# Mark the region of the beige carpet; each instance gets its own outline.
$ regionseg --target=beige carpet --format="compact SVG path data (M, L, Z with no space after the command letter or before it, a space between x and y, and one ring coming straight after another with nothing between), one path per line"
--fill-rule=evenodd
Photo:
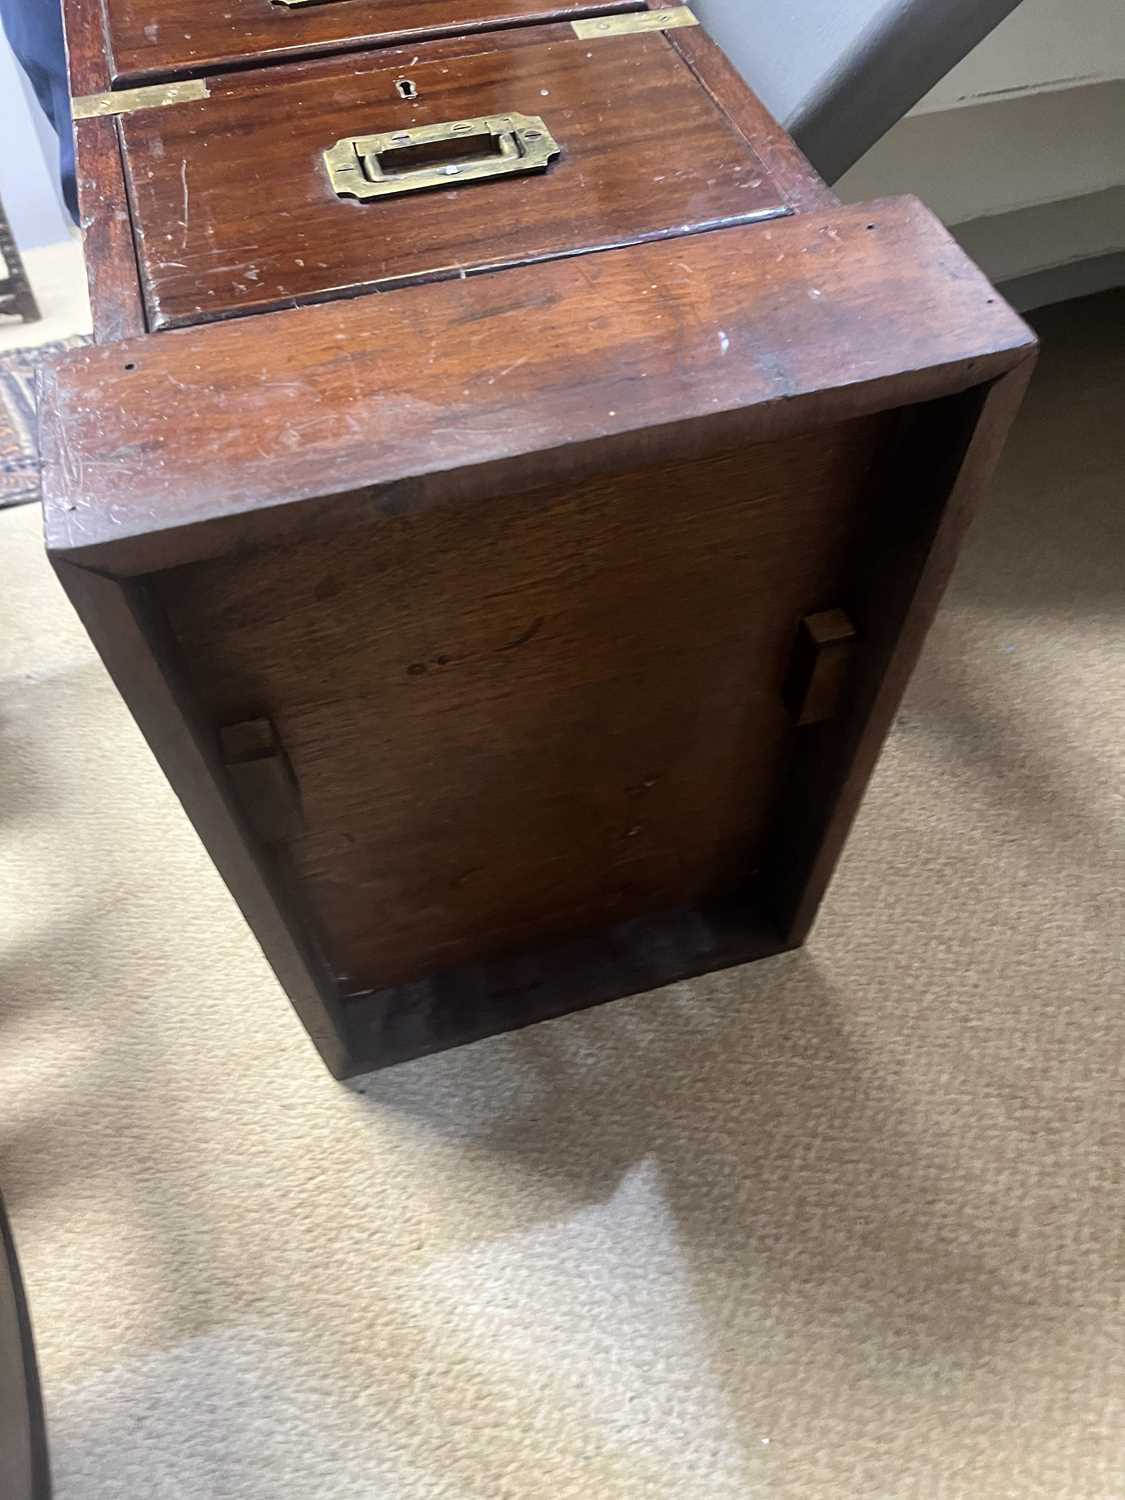
M322 1069L43 564L32 507L0 514L0 744L4 999L0 1019L0 1177L19 1242L38 1336L59 1500L307 1500L1038 1500L1125 1498L1125 1252L1122 1239L1125 766L1125 298L1109 297L1043 319L1050 350L995 498L975 533L810 948L803 954L601 1009L341 1088Z

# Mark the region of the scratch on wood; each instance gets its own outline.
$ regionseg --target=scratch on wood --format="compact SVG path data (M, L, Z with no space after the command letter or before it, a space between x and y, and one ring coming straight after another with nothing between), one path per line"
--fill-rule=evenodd
M183 193L181 223L184 233L182 239L182 248L186 246L189 211L189 191L187 179L187 161L186 156L181 164L181 177Z
M542 629L545 623L545 617L541 616L535 619L521 634L501 648L502 652L516 649L530 642Z

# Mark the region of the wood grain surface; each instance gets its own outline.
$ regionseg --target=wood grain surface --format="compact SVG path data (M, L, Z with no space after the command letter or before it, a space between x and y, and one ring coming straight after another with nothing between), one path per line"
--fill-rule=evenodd
M835 193L820 177L792 138L768 111L720 48L702 27L674 29L667 34L669 42L688 64L699 81L752 143L757 155L791 206L798 211L811 211L835 206L839 201Z
M44 377L45 515L54 552L113 573L145 572L320 526L325 507L347 516L357 504L418 509L452 494L468 504L492 494L632 469L795 432L978 385L1017 365L1035 350L1035 338L928 211L911 199L856 206L482 278L286 312L65 355Z
M110 342L146 332L146 327L117 122L106 117L74 121L76 186L95 341ZM101 0L65 0L63 10L70 92L73 97L109 90L111 79L106 49Z
M79 120L75 133L81 216L96 342L111 342L143 332L150 326L141 289L121 144L121 120ZM781 200L796 210L831 205L835 198L700 27L668 33L669 41L710 97L764 165L761 177L773 179ZM502 53L575 41L572 26L561 17L575 15L575 7L562 5L527 17L522 10L500 8L499 19L508 29L482 32L469 25L460 36L429 24L410 45L394 44L395 30L377 36L378 54L357 57L351 66L388 72L392 104L402 106L396 84L419 68L480 51ZM207 84L215 98L265 96L289 75L310 87L341 72L340 49L366 46L361 27L358 39L345 40L317 58L318 48L239 54L237 72L211 75ZM102 0L64 0L71 89L75 95L109 90L114 74ZM177 262L176 244L184 227L176 219L148 247L148 259ZM145 20L144 44L176 37L176 20ZM343 34L347 34L347 17L358 13L358 0L325 6L319 21L330 11L339 16ZM280 205L265 239L286 254L276 219L292 211ZM176 203L191 202L185 164L179 184L170 184ZM250 258L237 269L252 273L245 282L250 293L261 272ZM280 6L263 3L262 21L276 26ZM164 150L157 130L145 133L148 154ZM301 13L317 23L320 6L279 18L283 27ZM298 69L279 71L277 64L307 58ZM276 185L264 185L269 204L276 204ZM591 14L608 8L588 5L581 14ZM212 146L209 133L201 149Z
M147 324L139 275L119 135L119 122L113 118L94 118L75 121L75 157L79 212L94 337L96 343L110 343L146 333Z
M130 84L258 63L291 61L320 52L422 42L436 37L468 35L513 25L530 25L645 9L644 0L328 0L292 8L268 0L224 0L223 5L199 5L193 0L104 0L115 82Z
M1035 340L928 213L906 199L784 219L74 352L44 384L45 508L50 546L66 588L332 1071L389 1063L790 945L807 932L1033 358ZM854 662L828 717L801 726L784 695L804 619L839 610L855 625ZM267 809L244 806L221 750L248 725L267 728L276 774Z
M746 140L698 82L663 34L653 33L588 44L575 39L536 46L476 50L409 68L417 99L403 100L395 87L402 69L383 67L378 55L308 72L299 67L232 81L203 100L127 115L121 121L141 272L151 328L164 328L427 279L453 278L480 270L697 231L700 227L788 213L787 203ZM542 116L563 154L547 171L365 202L337 197L324 167L323 152L345 138L511 112Z
M63 15L68 77L72 98L106 91L112 86L112 75L107 46L103 0L63 0Z
M374 988L470 958L485 959L532 938L605 925L657 909L708 904L744 888L759 858L791 727L780 692L796 619L833 601L866 518L865 480L887 434L886 419L868 418L821 433L815 446L798 438L580 485L498 497L482 508L434 507L423 516L358 514L355 525L322 538L168 571L153 581L204 721L218 725L261 714L275 726L301 790L305 832L285 845L287 860L345 988Z

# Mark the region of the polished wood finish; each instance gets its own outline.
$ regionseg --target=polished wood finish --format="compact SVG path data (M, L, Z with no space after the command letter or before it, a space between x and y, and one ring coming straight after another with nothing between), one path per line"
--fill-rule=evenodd
M788 203L796 210L815 210L834 206L839 200L830 187L820 178L794 141L770 114L736 71L726 56L702 28L684 28L667 32L669 43L686 62L700 83L753 145L756 154Z
M790 946L802 938L828 879L1034 352L1033 338L925 209L902 200L798 214L786 219L236 321L71 354L45 386L45 506L51 554L109 666L328 1062L337 1074L381 1065ZM800 726L786 701L786 676L802 619L841 610L855 626L854 668L830 718ZM264 831L224 766L224 730L285 757L299 793L301 826Z
M76 178L78 185L78 219L81 224L95 340L104 345L145 332L145 322L125 180L116 120L74 120ZM63 10L66 32L66 51L72 96L93 95L110 90L110 64L106 54L102 0L66 0Z
M583 43L565 18L621 6L536 6L539 0L346 0L289 12L260 0L184 13L185 0L109 0L110 56L100 0L66 0L75 93L205 69L208 98L79 124L79 177L99 346L70 354L43 378L45 511L49 546L62 582L328 1066L338 1075L395 1062L791 947L807 933L1034 356L1034 340L933 218L910 199L843 208L698 27ZM320 157L339 137L510 111L543 115L564 153L546 174L368 204L336 199Z
M64 0L63 12L69 82L72 98L109 90L112 84L111 66L107 51L103 0Z
M100 343L136 335L150 326L141 291L121 140L126 126L121 118L78 120L75 130L78 183L95 338ZM694 27L667 33L669 44L761 164L761 179L773 182L779 201L794 210L830 206L836 199L702 31ZM422 66L431 67L475 52L495 54L493 67L502 74L505 55L525 49L575 43L572 25L559 22L465 36L446 36L405 46L385 46L374 54L354 58L350 67L392 74L392 86ZM102 0L65 0L64 7L72 91L76 95L102 93L112 87L111 63L107 53ZM337 56L303 62L299 68L256 67L237 74L209 76L206 85L217 99L248 99L266 93L286 78L298 78L315 88L339 74L343 65ZM269 181L250 207L264 218L265 242L284 255L284 205L278 205L276 184ZM170 222L158 234L173 236L151 250L154 262L182 260L174 251L184 227L176 210L184 204L184 179L168 176ZM130 127L149 154L164 149L154 115L147 131L134 119ZM294 118L286 118L280 128L291 137L299 159L302 136ZM239 161L238 143L226 142L225 149L232 164ZM142 180L147 169L143 149L134 170ZM261 272L252 258L245 258L240 269ZM588 52L620 43L603 40L586 48ZM316 175L311 157L306 156L301 170ZM177 164L174 155L170 167L187 175L187 161ZM201 150L210 151L215 143L211 131ZM184 266L160 267L160 277ZM255 277L244 283L253 297ZM540 94L536 113L547 108ZM238 242L244 247L255 242L246 237ZM353 4L341 0L341 14ZM391 103L402 103L396 88ZM188 182L188 207L194 195ZM199 193L194 197L198 222Z
M110 343L144 333L147 327L122 160L118 121L110 117L75 121L77 189L94 336L98 343Z
M74 352L45 374L46 440L55 454L46 479L48 535L56 555L118 575L138 574L316 531L333 512L345 518L357 504L426 506L452 497L468 503L546 483L568 483L764 441L972 388L994 379L1035 349L1034 338L936 220L915 200L898 198L565 262L526 266L497 276L423 287Z
M414 45L442 37L464 37L515 25L527 26L645 9L644 0L326 0L293 8L268 0L224 0L221 5L199 5L193 0L104 0L113 77L117 84L132 84L252 65L294 61L323 52L380 48L400 44Z
M74 121L76 183L95 341L110 342L144 333L146 327L117 122L113 119L87 119ZM71 93L74 97L108 91L111 82L101 0L65 0L64 19Z
M418 97L404 101L395 87L402 71L382 65L378 54L327 69L292 68L218 82L207 99L126 115L120 120L149 325L156 330L428 279L443 279L788 213L790 207L747 141L698 82L665 35L658 32L587 43L577 39L491 50L477 41L465 55L418 62L409 71ZM335 196L321 154L343 138L511 112L542 116L563 153L547 171L369 202Z

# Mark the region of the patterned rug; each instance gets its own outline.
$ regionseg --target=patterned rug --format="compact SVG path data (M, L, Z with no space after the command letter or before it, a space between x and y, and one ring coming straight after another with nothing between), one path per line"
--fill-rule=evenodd
M63 351L90 342L85 336L77 336L61 341L0 355L0 509L40 499L38 427L35 393L37 370L46 359Z

